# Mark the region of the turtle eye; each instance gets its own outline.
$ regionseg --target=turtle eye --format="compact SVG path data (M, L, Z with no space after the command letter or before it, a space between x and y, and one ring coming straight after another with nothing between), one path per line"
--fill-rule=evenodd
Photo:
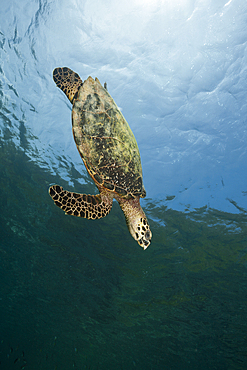
M147 240L151 239L151 235L149 230L148 230L145 235L145 237Z

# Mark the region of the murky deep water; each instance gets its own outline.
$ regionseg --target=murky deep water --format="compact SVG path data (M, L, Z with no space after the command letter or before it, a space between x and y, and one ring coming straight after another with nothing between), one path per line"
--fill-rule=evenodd
M175 0L167 9L167 29L163 21L166 11L151 8L157 3L130 5L130 14L120 3L115 13L111 1L104 6L96 2L28 0L21 2L2 3L0 29L0 304L0 369L56 370L83 369L115 370L120 369L161 370L247 369L247 253L246 172L246 97L245 80L246 36L243 31L247 14L245 3L240 0L200 4L188 0L182 12ZM69 104L56 88L51 77L53 68L64 64L87 76L91 74L107 80L112 96L117 99L136 136L142 156L147 199L141 202L151 224L153 239L149 248L144 252L131 237L125 224L124 216L116 202L107 218L92 221L67 216L55 206L48 193L49 184L56 183L71 191L93 194L97 191L80 161L71 134ZM184 45L183 30L189 32L187 26L198 30L197 36ZM222 91L208 85L212 82L225 87ZM198 41L205 29L203 44ZM181 58L187 50L186 63ZM187 66L193 77L187 77Z
M199 209L193 212L181 213L163 208L148 202L146 210L150 217L154 234L153 243L145 252L134 243L128 232L119 206L115 204L109 216L102 220L92 221L65 216L54 204L47 194L48 184L59 180L28 160L23 151L5 143L1 143L0 157L1 182L0 250L1 296L0 305L1 329L1 368L6 369L21 368L27 362L27 369L128 369L210 369L244 369L246 361L247 312L246 279L246 214L233 215L210 209ZM166 227L152 221L152 217L163 218Z

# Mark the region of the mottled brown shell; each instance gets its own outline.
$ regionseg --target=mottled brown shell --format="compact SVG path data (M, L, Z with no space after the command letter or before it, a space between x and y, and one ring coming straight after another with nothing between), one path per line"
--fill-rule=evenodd
M82 158L89 173L97 185L120 195L127 199L137 196L145 197L146 193L143 185L141 161L138 147L134 136L128 124L109 93L102 86L97 78L88 77L79 90L73 102L72 118L73 132L77 147Z

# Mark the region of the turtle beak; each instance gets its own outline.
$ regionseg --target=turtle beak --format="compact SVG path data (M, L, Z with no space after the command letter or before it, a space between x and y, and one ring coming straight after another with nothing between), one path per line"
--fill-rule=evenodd
M148 248L147 247L150 245L150 241L143 240L143 248L144 250Z
M147 231L146 235L145 236L145 237L140 238L142 239L137 240L138 243L144 250L147 249L147 248L150 244L152 235L150 231Z

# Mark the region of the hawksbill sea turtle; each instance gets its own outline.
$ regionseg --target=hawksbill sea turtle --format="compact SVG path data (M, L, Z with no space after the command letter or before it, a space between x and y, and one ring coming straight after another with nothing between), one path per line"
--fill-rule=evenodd
M66 67L56 68L53 72L53 78L56 84L66 95L72 104L72 126L75 143L88 172L98 188L100 194L94 195L80 194L67 191L58 185L52 185L49 189L49 193L55 204L68 214L89 219L98 219L107 215L112 208L113 198L117 200L125 216L127 225L132 236L145 250L151 242L152 234L146 216L140 205L140 197L144 198L146 193L143 183L141 161L138 146L130 127L105 87L100 84L98 78L94 79L90 76L83 82L77 73Z

